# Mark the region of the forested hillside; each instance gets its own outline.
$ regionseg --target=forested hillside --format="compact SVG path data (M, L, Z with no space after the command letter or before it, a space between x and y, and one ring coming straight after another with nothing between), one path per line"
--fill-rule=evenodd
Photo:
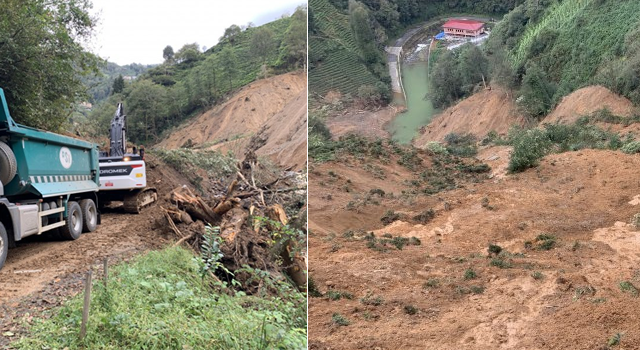
M128 77L134 79L155 65L145 65L134 63L122 66L112 62L104 62L99 65L99 73L97 74L82 77L82 81L86 87L88 96L87 101L93 104L98 103L107 98L113 93L114 87L118 88L118 83L115 81L122 79L123 81Z
M117 91L93 109L86 124L78 127L92 136L106 135L109 124L118 102L124 102L128 120L128 135L133 142L148 144L159 141L163 132L179 124L186 119L223 101L227 94L259 78L302 68L306 61L306 9L300 7L292 16L283 18L259 27L241 28L236 25L227 28L219 43L203 53L197 43L187 44L175 52L172 47L158 48L158 55L162 54L165 59L164 63L148 70L132 82L126 82L122 91Z
M505 16L494 29L486 45L480 50L471 47L441 55L436 63L432 81L434 94L433 99L439 106L446 106L472 93L473 88L464 80L476 75L471 84L480 82L479 74L488 75L492 82L514 91L520 109L529 117L538 118L545 116L563 97L582 87L599 84L627 97L636 104L640 103L640 46L637 41L640 37L640 3L620 0L574 0L552 1L527 0ZM474 60L466 59L472 50Z
M44 1L34 0L2 0L2 11L0 11L0 87L3 88L13 117L20 123L49 130L58 131L67 121L74 103L85 98L86 89L80 78L84 74L97 72L99 59L85 50L80 43L91 38L97 20L89 15L91 5L88 0L65 1L59 0Z
M502 14L514 8L521 0L498 1L494 0L470 1L448 1L442 0L428 1L406 0L309 0L309 75L310 93L323 95L332 90L373 101L389 102L390 96L389 78L384 57L384 47L392 39L398 36L410 26L447 13L467 13Z
M636 104L640 102L640 46L638 42L640 35L640 2L616 0L585 0L539 1L529 0L508 14L495 29L487 46L487 54L492 55L501 50L506 50L514 74L513 82L521 88L520 103L531 116L543 116L564 96L581 87L593 84L601 84L630 98Z

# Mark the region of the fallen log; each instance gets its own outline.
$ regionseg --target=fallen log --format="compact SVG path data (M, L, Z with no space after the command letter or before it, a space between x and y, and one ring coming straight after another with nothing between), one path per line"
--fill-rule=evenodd
M288 236L281 244L280 256L287 273L291 278L300 290L304 289L307 282L306 269L306 265L304 262L304 258L301 258L298 253L300 251L295 240ZM279 203L266 208L265 213L268 218L283 225L287 225L288 219L284 209ZM275 230L276 228L271 227L271 230Z

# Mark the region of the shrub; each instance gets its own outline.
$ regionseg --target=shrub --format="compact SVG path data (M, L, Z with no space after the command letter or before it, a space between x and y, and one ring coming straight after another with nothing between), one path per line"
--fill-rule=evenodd
M397 220L400 218L400 215L396 213L392 210L387 210L383 216L380 219L383 224L388 225Z
M539 250L549 250L555 247L556 243L556 237L552 235L546 234L541 234L536 237L536 241L539 242L538 247Z
M520 172L537 165L539 160L547 154L551 149L552 144L543 130L537 129L531 129L518 133L512 140L513 148L513 152L508 166L508 170L513 173L516 172Z
M347 299L353 299L353 295L350 293L342 291L334 290L330 290L325 294L328 299L335 301L342 299L342 298Z
M409 315L414 315L418 312L418 308L413 305L405 305L404 308L403 307L405 313Z
M446 135L444 139L447 145L446 148L447 152L450 154L461 157L474 157L477 153L476 138L471 134L461 134L451 133Z
M495 258L491 260L490 264L491 266L495 266L504 269L513 267L511 263L500 258Z
M629 281L623 281L619 283L619 287L621 291L628 293L635 297L639 296L639 292L637 288Z
M621 151L628 154L632 154L639 153L640 151L640 141L631 141L622 146Z
M334 313L332 316L332 323L339 326L346 326L350 325L350 321L342 315L338 313Z
M448 154L448 152L446 148L440 143L435 141L431 141L427 143L426 148L429 151L435 154Z
M465 270L464 277L465 280L473 279L477 277L477 273L472 269L468 268L470 269Z
M488 249L487 248L489 255L493 254L497 256L503 249L501 246L492 244L489 244Z
M413 217L413 220L419 223L424 224L425 224L431 221L435 216L435 212L432 208L428 210L424 211L417 215Z

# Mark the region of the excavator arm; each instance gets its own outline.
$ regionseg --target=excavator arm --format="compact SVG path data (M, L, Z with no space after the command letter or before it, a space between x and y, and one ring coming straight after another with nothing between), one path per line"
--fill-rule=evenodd
M110 141L109 157L123 157L126 152L126 117L122 103L118 103L117 109L115 114L111 122L109 133L110 133L109 137Z

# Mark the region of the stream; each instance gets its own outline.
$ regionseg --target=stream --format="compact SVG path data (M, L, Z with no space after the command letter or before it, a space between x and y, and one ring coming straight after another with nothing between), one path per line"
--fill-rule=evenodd
M392 135L392 139L402 144L409 144L415 136L417 136L421 127L426 125L430 122L434 115L438 114L440 110L435 109L431 101L425 98L430 87L428 79L428 71L427 62L421 61L410 63L402 63L402 81L407 99L406 104L407 110L395 117L389 126L389 131Z

